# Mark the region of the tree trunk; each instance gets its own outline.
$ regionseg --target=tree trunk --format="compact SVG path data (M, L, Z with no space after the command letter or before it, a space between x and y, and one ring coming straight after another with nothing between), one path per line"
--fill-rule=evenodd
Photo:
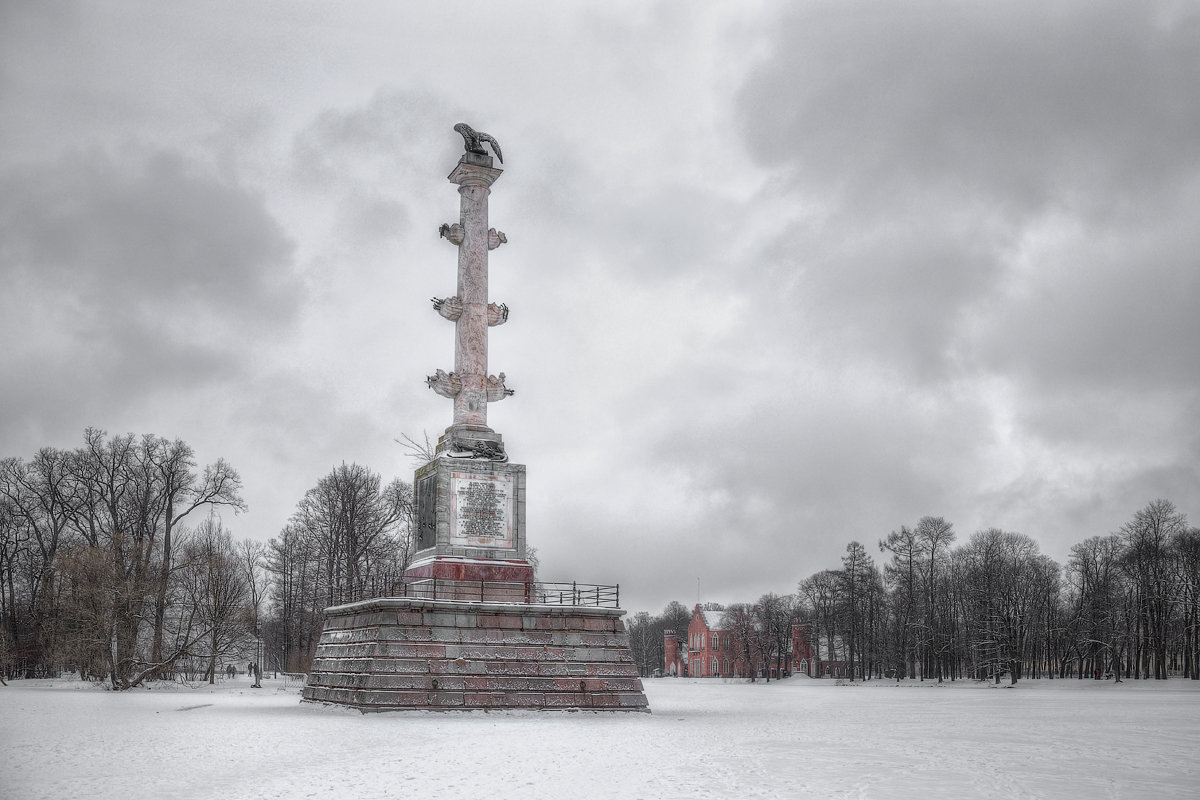
M155 611L151 661L156 664L161 664L163 660L163 646L167 592L170 574L172 543L172 526L173 503L168 503L164 529L162 563L155 599ZM155 678L162 677L160 670L156 669L154 673Z

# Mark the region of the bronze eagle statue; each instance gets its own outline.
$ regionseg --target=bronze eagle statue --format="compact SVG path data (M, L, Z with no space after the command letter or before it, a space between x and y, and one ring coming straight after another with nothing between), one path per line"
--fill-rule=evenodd
M483 145L485 142L490 144L498 160L503 164L503 159L500 147L495 138L484 132L476 131L465 123L457 123L453 129L464 137L464 151L487 156L487 152Z

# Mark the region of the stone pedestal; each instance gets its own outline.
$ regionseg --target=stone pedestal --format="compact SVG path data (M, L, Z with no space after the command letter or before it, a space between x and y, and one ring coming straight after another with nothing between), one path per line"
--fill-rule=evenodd
M334 703L368 711L406 710L537 709L632 711L649 711L619 609L515 603L478 603L400 598L384 598L327 608L325 625L304 694L306 701Z
M525 466L502 461L440 456L416 471L414 482L418 529L418 549L404 576L404 583L413 586L427 585L425 596L457 598L453 582L526 583L534 579L532 567L526 559ZM524 588L500 586L494 599L506 599L517 591L524 595Z

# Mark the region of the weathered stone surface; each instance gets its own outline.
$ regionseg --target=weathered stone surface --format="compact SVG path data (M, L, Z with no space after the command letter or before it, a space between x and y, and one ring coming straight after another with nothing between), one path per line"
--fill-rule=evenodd
M328 609L326 623L304 695L306 701L344 705L365 710L565 709L648 710L640 679L632 661L619 610L576 607L395 598L375 600Z

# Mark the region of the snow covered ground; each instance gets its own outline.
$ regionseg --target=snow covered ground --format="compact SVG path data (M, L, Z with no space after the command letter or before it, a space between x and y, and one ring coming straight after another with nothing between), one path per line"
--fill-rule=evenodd
M679 679L645 681L653 714L621 714L509 712L440 715L426 712L374 714L300 704L297 691L269 678L257 691L244 676L212 687L167 685L119 694L85 686L77 681L16 681L0 689L0 798L418 798L798 798L1200 798L1200 683L1176 679L1166 682L1025 681L1014 689L967 683L943 685L884 682L850 686L796 678L768 685Z

